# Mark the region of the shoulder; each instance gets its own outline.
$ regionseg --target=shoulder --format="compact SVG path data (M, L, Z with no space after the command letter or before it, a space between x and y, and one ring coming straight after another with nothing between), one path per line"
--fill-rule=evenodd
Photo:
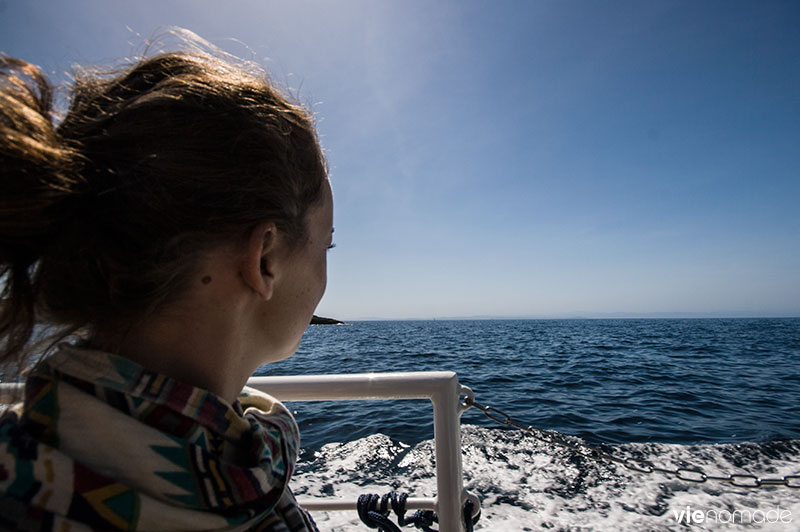
M284 404L271 395L251 387L245 387L240 394L238 399L245 417L262 425L271 425L276 427L283 433L291 436L299 443L299 430L292 414Z

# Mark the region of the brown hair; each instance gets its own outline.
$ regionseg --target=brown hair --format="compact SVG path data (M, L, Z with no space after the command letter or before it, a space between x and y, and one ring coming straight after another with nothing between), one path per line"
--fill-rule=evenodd
M71 102L61 123L54 125L52 87L36 66L14 58L0 56L0 279L3 299L0 314L0 361L24 366L37 325L52 325L61 337L81 329L93 331L111 328L141 318L181 293L200 253L242 234L260 222L271 219L296 242L304 236L306 211L321 198L321 186L328 174L309 111L289 101L262 73L256 74L232 62L205 54L176 52L139 60L121 72L81 74L71 86Z

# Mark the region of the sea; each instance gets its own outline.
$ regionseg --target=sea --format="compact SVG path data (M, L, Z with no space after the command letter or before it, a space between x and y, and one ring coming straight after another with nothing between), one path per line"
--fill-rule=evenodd
M456 371L460 382L473 390L477 402L503 410L520 423L558 432L571 442L591 444L619 458L646 461L667 469L699 469L714 476L747 475L772 478L798 475L791 483L800 486L800 318L764 319L630 319L359 321L336 326L318 325L309 327L294 357L260 368L257 375L290 375L442 370ZM480 498L482 512L475 531L575 531L800 530L800 487L745 488L717 482L694 483L655 473L640 473L612 463L594 460L570 448L542 442L525 433L498 425L473 408L461 416L464 486ZM412 497L435 497L432 409L429 401L288 402L301 428L302 450L292 487L298 497L355 497L364 493L406 492ZM323 512L313 514L322 531L369 531L353 512Z

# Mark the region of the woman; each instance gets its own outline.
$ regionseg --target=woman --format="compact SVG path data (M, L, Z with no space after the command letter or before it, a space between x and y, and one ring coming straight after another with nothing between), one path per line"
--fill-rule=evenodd
M74 339L53 344L26 375L24 401L9 408L0 421L0 529L49 530L316 530L309 516L298 507L288 487L299 445L297 425L288 410L273 398L243 386L258 366L293 355L326 286L326 250L332 246L332 198L325 163L309 112L287 100L264 76L230 60L199 53L169 53L141 60L114 74L84 74L72 85L68 113L54 126L51 87L36 66L4 56L0 61L0 265L4 283L0 327L0 354L7 367L26 368L37 338Z

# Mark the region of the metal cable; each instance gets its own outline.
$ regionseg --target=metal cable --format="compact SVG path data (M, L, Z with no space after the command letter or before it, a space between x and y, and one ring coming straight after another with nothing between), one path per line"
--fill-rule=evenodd
M618 458L596 447L583 443L575 443L568 440L561 434L555 431L541 429L530 425L523 424L513 419L510 415L499 409L477 403L470 391L461 403L464 408L474 407L479 410L487 417L499 425L513 427L526 433L536 439L545 443L550 443L568 448L586 457L591 459L619 464L630 470L642 473L661 473L687 482L700 483L711 481L726 483L736 487L747 488L756 488L780 486L796 489L800 487L800 475L790 475L778 478L765 478L750 474L733 474L726 476L718 476L706 474L700 467L685 467L674 469L669 469L656 466L649 461Z

